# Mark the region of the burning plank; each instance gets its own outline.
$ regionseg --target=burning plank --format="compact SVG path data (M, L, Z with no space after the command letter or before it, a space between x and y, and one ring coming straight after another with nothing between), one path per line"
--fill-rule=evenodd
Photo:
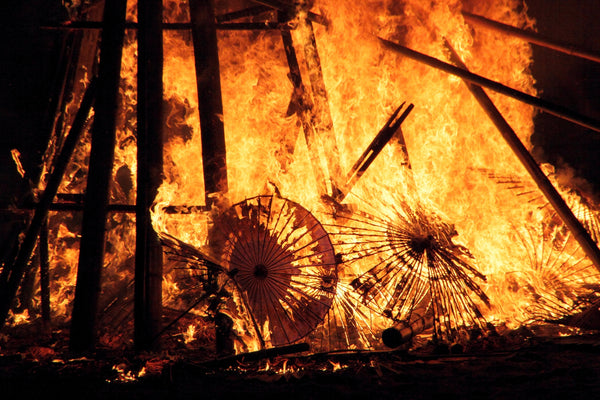
M337 282L337 265L330 240L320 223L305 209L296 203L276 196L259 196L238 203L215 217L209 245L204 252L182 243L173 245L173 239L168 240L170 247L180 249L175 253L185 259L193 260L202 269L208 267L208 273L203 275L205 292L211 284L209 270L219 275L218 280L221 289L211 289L214 294L223 298L217 308L234 319L235 329L247 331L238 333L240 337L250 332L262 348L296 342L312 332L321 322L332 304Z

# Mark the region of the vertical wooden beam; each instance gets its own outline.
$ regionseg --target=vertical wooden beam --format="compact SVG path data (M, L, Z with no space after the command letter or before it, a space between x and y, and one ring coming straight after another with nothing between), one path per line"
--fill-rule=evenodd
M213 202L212 193L226 193L228 189L226 163L226 154L221 87L220 82L220 72L214 4L212 0L189 0L195 61L197 89L198 93L205 189L205 203L209 208ZM217 340L216 349L218 356L225 356L234 353L233 344L230 340L232 323L229 317L217 311L215 320ZM216 280L217 276L213 276L209 279Z
M138 0L138 69L137 84L138 88L137 121L137 184L135 294L134 314L135 318L134 337L136 351L153 350L159 347L158 339L161 328L162 306L162 249L160 241L151 224L150 208L155 198L162 179L163 165L163 123L162 119L163 97L163 81L162 0Z
M228 188L226 164L226 153L220 75L216 26L216 20L214 12L214 5L212 0L190 0L190 9L194 50L200 121L205 190L206 194L206 203L209 207L212 202L210 195L217 192L226 193Z
M340 153L337 144L326 87L324 80L320 58L317 47L316 39L312 23L309 19L304 19L303 25L299 31L303 33L303 48L313 95L313 116L316 133L323 143L331 187L331 195L334 197L341 195L340 186L345 182L339 181L343 179L340 164L339 155Z
M98 92L96 100L94 124L92 130L92 142L83 216L78 271L72 317L70 347L73 352L93 351L95 343L96 314L101 282L101 272L103 265L105 230L110 183L113 165L116 134L116 115L126 11L126 0L105 0L98 78Z

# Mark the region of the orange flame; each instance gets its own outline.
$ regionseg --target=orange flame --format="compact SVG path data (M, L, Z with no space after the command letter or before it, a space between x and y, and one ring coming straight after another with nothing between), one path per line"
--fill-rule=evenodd
M535 251L523 238L531 234L534 249L548 234L549 214L490 179L487 170L533 185L530 178L461 80L390 52L378 44L377 35L446 61L445 39L454 47L472 71L524 92L535 94L534 80L529 69L532 59L531 47L521 40L470 28L461 17L463 1L447 0L434 2L378 0L366 2L330 0L316 0L311 10L327 18L329 26L313 25L328 100L326 104L334 127L316 140L318 149L310 149L297 115L287 112L294 92L279 31L218 31L229 190L222 194L225 206L261 194L278 193L310 210L321 222L332 222L331 210L322 200L315 171L320 169L335 182L343 184L347 173L395 108L404 100L416 106L401 128L413 169L406 168L404 147L395 142L389 143L344 200L349 208L386 214L399 197L410 203L420 203L453 225L458 233L457 243L469 249L487 280L481 284L492 305L483 315L489 321L514 327L532 317L537 294L554 290L550 281L562 280L539 267ZM166 214L166 205L203 206L205 197L196 82L191 34L186 31L164 31L164 87L166 135L163 182L155 202L153 220L156 231L167 233L201 249L208 245L212 219L210 213ZM122 111L114 169L113 201L135 202L135 173L136 39L132 30L127 36L122 65ZM73 290L77 251L75 219L53 216L52 263L55 275L62 277L53 287L54 313L67 316ZM113 215L111 221L105 286L132 278L133 220L125 215ZM469 2L470 11L514 26L531 27L535 24L516 0ZM488 94L527 147L533 130L534 108L494 93ZM305 86L316 103L319 99L310 84L306 47L313 32L301 17L289 23ZM80 193L83 189L89 140L77 150L61 192ZM342 280L365 272L370 266L359 263L341 267L335 307L345 311L348 303L354 301L350 286ZM164 302L168 307L183 308L182 292L190 285L181 283L169 266L163 282ZM233 316L239 351L258 349L261 345L250 337L252 329L245 319ZM165 0L165 21L190 22L186 1ZM356 324L365 329L389 325L390 321L357 308ZM567 285L556 291L571 305L582 287ZM576 265L581 256L575 247L559 265ZM589 284L598 280L583 267L576 278ZM352 346L369 346L372 340L363 330ZM130 1L128 19L135 21L136 3ZM184 335L189 341L196 329L191 324ZM241 294L233 293L232 301L242 304ZM331 161L339 163L339 170L329 169ZM271 321L265 321L266 342Z

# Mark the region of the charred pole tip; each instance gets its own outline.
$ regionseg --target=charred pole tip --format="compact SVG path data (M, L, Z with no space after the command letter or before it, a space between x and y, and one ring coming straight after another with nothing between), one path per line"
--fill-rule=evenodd
M598 270L600 271L600 250L580 221L575 216L564 200L540 168L529 152L520 140L514 131L481 87L466 80L467 86L476 99L497 128L509 146L526 169L540 190L552 206L558 215L572 233L582 249ZM445 45L450 52L452 61L459 65L462 69L466 70L466 66L454 49L453 49L446 40Z
M474 14L463 11L462 14L466 21L471 24L480 26L515 37L522 39L531 43L570 55L600 63L600 54L582 49L570 44L558 42L543 36L537 33L518 28L505 24Z
M382 44L391 49L405 56L434 68L459 77L468 82L486 88L513 98L553 115L600 133L600 121L583 115L564 107L514 89L456 66L408 48L397 43L378 37Z
M397 348L406 343L416 336L433 327L434 320L432 315L427 315L425 316L419 316L411 319L410 323L405 321L401 321L393 326L382 331L382 340L385 346L393 349Z
M407 106L403 113L399 117L398 115L407 102L403 102L394 112L383 127L372 141L353 166L348 174L344 188L337 201L341 202L350 191L358 180L372 163L386 145L391 139L399 128L402 123L407 117L414 107L412 103Z

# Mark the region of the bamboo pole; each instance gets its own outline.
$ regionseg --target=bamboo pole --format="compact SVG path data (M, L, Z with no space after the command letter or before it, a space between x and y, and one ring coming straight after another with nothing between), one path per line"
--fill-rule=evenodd
M157 234L152 227L150 210L162 180L163 164L163 38L161 26L162 20L162 0L138 0L139 29L138 34L138 65L137 88L138 92L137 117L137 164L136 231L134 325L134 343L137 351L158 349L160 341L154 339L161 330L162 312L162 247Z
M520 140L514 131L481 87L468 81L464 81L469 89L501 134L507 143L533 179L541 191L578 242L585 253L600 272L600 251L597 246L581 223L574 215L561 196L540 168L529 152ZM452 61L464 70L468 70L466 66L452 47L446 41L446 46L450 51Z
M214 25L217 30L230 30L234 31L245 30L290 30L294 28L288 24L284 24L276 22L267 21L263 22L248 22L226 23L218 23ZM102 29L102 22L98 21L72 21L67 24L55 25L45 25L41 29L50 30L73 31L98 30ZM191 23L165 23L160 24L163 30L176 31L184 30L188 31L193 28ZM134 22L127 22L124 28L133 30L140 29L138 23Z
M393 326L382 331L382 335L381 335L384 345L392 349L397 348L406 343L407 343L416 336L433 327L434 317L428 314L423 316L416 314L411 316L410 322L404 321L399 322Z
M537 108L548 113L558 117L595 131L600 133L600 121L594 119L580 114L567 108L519 91L499 83L440 60L407 48L399 44L380 38L379 39L383 45L414 60L421 62L429 66L459 77L468 82L494 91L508 96Z
M462 11L462 14L466 21L472 24L488 28L493 30L499 32L522 39L531 43L570 55L582 58L599 63L600 63L600 54L591 52L577 47L573 45L559 42L545 37L537 33L524 30L477 15Z
M220 79L220 70L213 0L189 0L194 50L201 131L202 153L204 172L204 180L207 206L212 203L212 193L226 193L228 185L227 180L225 139L223 117L223 110Z
M48 213L74 149L85 127L96 93L96 79L92 79L82 100L78 111L49 178L45 189L41 197L14 261L12 265L7 264L6 269L10 274L6 273L8 279L0 281L0 328L4 325L8 312L25 273L38 237Z
M201 131L202 155L205 191L205 203L209 208L213 203L215 193L226 194L228 190L225 138L223 118L223 110L220 80L220 69L213 0L189 0L195 61L197 90L198 94ZM229 355L234 353L232 326L233 322L230 317L216 312L223 317L215 320L217 353L221 355ZM210 278L216 285L217 276L213 274ZM214 303L219 303L222 299L216 298Z
M95 343L95 331L97 308L101 282L101 274L103 263L107 210L116 136L116 118L118 94L126 9L126 0L106 0L104 8L104 27L101 38L98 92L96 102L94 124L92 130L92 142L82 224L79 261L70 335L70 349L75 352L93 351Z
M263 359L283 356L296 353L300 353L310 351L310 344L303 342L299 343L265 349L247 353L243 353L210 361L200 364L201 365L206 368L211 368L222 367L235 364L241 362L247 362L263 360Z

